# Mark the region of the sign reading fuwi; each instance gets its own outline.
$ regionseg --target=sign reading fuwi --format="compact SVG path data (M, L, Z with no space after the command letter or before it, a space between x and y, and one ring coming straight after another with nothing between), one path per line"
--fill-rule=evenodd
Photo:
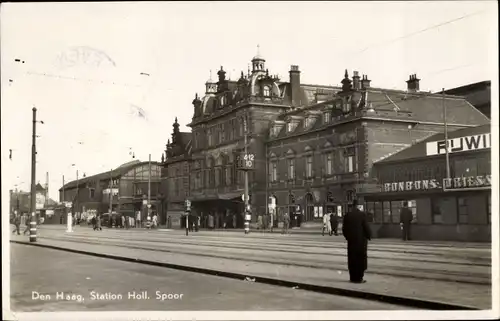
M441 182L436 179L424 180L410 181L387 183L384 184L384 192L394 192L417 191L421 191L437 189L456 189L478 187L487 187L491 186L491 175L486 175L482 176L476 176L452 178L446 178Z
M483 134L448 139L448 153L454 153L461 152L491 148L491 133ZM443 141L438 141L428 142L426 145L426 155L429 156L438 155L442 155L446 153L446 143L443 139Z

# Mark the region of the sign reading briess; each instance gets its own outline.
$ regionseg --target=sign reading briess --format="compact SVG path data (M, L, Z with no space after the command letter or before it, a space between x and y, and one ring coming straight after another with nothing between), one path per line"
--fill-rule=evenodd
M448 139L448 153L454 153L461 152L491 148L491 133L483 134ZM426 143L426 155L429 156L438 155L442 155L446 153L446 145L445 140L441 141L435 141Z
M491 186L491 175L486 175L482 176L476 176L453 178L446 178L441 182L435 179L425 180L411 181L387 183L384 184L384 192L394 192L417 191L421 191L437 189L456 189L476 187L486 187Z

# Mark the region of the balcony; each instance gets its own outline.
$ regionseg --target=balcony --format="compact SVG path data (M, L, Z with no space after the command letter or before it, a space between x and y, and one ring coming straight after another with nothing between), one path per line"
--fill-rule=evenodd
M253 96L252 96L244 98L236 103L236 106L240 106L253 103L263 104L276 105L283 105L284 103L284 99L280 97L269 97Z

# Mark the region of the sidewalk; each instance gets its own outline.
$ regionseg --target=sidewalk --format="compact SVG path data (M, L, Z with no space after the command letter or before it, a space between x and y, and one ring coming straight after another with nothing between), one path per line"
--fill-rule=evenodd
M367 271L366 278L368 282L364 284L353 284L348 281L348 275L342 271L327 269L313 269L304 267L287 265L280 265L268 263L205 257L187 254L173 253L166 251L157 251L148 249L136 250L122 246L87 244L66 241L41 239L35 244L41 246L46 245L59 247L64 250L75 250L104 255L118 256L130 260L140 260L213 270L225 273L236 273L254 278L263 277L307 284L314 286L327 287L349 291L356 291L371 295L373 297L379 295L431 301L482 309L491 309L491 286L432 280L413 279L383 276L372 274ZM27 243L26 238L13 236L12 240Z

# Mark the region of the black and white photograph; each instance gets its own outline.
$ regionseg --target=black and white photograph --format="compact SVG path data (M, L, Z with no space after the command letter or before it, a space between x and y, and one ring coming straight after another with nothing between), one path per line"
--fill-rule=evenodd
M1 52L2 320L219 320L496 319L500 317L499 274L498 105L498 2L476 1L315 1L1 2Z

